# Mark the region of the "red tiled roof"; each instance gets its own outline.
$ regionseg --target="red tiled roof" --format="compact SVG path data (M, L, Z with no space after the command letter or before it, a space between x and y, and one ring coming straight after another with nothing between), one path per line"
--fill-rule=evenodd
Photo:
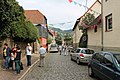
M30 21L34 24L41 24L44 18L44 15L40 12L37 10L24 10L24 15L25 13L26 20Z

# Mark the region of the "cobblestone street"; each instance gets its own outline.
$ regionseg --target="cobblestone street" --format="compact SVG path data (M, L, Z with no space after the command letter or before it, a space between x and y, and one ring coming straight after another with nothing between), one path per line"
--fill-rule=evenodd
M70 60L70 56L59 55L58 53L52 53L48 54L46 58L46 62L45 67L38 67L38 64L35 65L32 69L22 80L97 80L95 79L94 79L88 76L87 69L87 65L83 64L85 65L78 65L73 61Z

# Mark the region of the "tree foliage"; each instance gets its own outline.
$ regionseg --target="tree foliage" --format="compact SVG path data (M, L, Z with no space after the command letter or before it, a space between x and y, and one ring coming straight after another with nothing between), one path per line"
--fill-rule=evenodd
M86 27L81 23L84 22L87 27L92 21L93 23L93 21L95 18L94 14L88 13L86 13L85 16L83 16L79 25L79 29L84 30L88 28L84 28Z
M55 38L56 44L61 45L62 45L62 39L61 35L57 33L57 36Z
M92 21L93 23L93 21L95 18L94 14L88 13L82 18L82 21L87 25L89 25Z
M64 40L66 43L66 45L70 45L71 44L73 40L71 34L67 33L64 35Z
M30 22L25 20L24 11L24 9L18 4L19 3L15 1L17 0L0 0L0 37L9 37L19 41L34 41L34 40L39 38L38 31L36 27Z
M39 40L39 37L38 28L34 26L31 22L27 21L24 22L24 23L20 25L20 23L16 24L16 26L14 27L12 27L12 34L13 32L12 37L15 39L13 40L18 40L22 41L31 42L35 41L36 39ZM40 42L39 41L39 43L40 43Z
M52 38L48 36L47 43L48 44L52 43Z

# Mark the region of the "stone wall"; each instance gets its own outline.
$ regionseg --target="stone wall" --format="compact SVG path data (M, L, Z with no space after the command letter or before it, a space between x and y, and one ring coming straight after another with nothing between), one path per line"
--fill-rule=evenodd
M104 47L104 51L115 52L120 52L120 47Z
M114 52L120 52L120 47L103 47L103 51ZM97 52L101 51L102 47L103 46L90 46L89 44L88 48L90 48L94 50L96 52Z
M20 46L22 51L23 57L25 55L25 51L27 44L28 43L20 42L14 42L12 39L8 38L4 40L1 40L0 43L0 59L2 59L2 54L3 50L2 52L4 44L4 42L5 44L6 42L11 49L14 45L15 44L21 45ZM37 42L31 43L31 45L33 48L33 53L38 53L39 45L40 44L36 41Z
M0 40L0 54L1 54L3 49L4 43L7 43L10 48L14 45L14 41L11 39L8 38L4 40Z
M101 51L101 48L103 47L99 46L94 46L88 45L88 48L92 49L96 52Z
M40 45L37 40L36 42L32 43L33 48L33 50L34 48L33 53L39 53L38 50L39 52Z

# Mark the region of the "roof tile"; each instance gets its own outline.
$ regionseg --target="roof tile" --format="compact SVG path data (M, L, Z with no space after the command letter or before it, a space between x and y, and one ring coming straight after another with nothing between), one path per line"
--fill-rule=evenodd
M30 21L34 24L41 24L43 22L44 16L40 11L36 10L25 10L24 12L26 19L26 20Z

